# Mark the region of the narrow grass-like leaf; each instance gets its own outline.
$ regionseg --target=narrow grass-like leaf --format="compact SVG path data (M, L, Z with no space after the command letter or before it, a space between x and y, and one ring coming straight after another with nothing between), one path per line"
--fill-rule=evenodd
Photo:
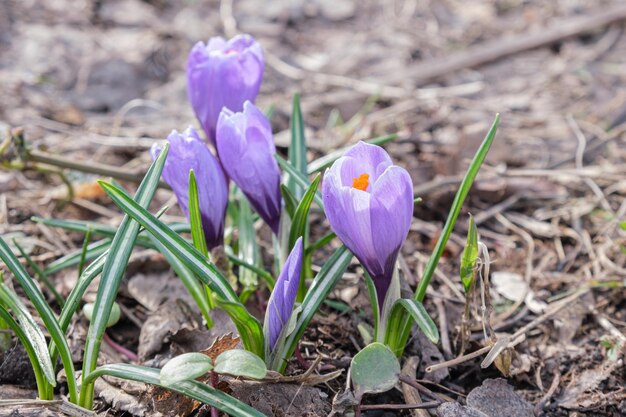
M313 281L301 305L301 310L298 317L294 331L286 337L284 345L276 346L269 361L270 369L283 373L289 359L293 354L298 343L310 321L330 292L341 278L349 265L353 255L344 245L334 252L324 265Z
M27 343L21 342L27 350L31 348L38 362L41 371L50 386L56 386L56 382L54 368L50 358L45 337L43 333L26 307L21 301L18 296L9 289L4 283L0 283L0 305L4 306L13 313Z
M177 382L188 380L193 380L207 373L213 368L213 364L211 358L204 354L196 352L191 352L182 354L173 358L165 364L160 371L159 378L161 383L165 385L170 385Z
M65 301L56 289L46 273L32 259L14 238L13 244L18 250L21 255L26 261L30 268L34 271L36 275L43 284L52 294L55 300L61 307L64 305Z
M295 211L292 222L289 238L289 251L293 247L298 238L304 236L308 218L308 214L319 183L321 178L321 174L318 174L306 191Z
M112 364L103 366L98 368L88 377L87 382L92 384L96 378L106 375L124 379L136 381L159 386L187 396L210 406L214 407L231 416L236 417L267 417L263 414L250 406L220 391L198 381L183 381L174 383L167 385L162 384L159 378L159 370L138 365L122 364Z
M0 302L0 317L8 327L14 331L18 339L24 348L31 364L35 376L38 392L39 399L48 400L53 399L48 397L48 386L47 377L44 373L40 365L41 359L38 353L29 337L29 333L23 330L21 326L13 318ZM45 349L45 338L44 341L44 346L45 354L47 357L47 349ZM51 367L50 357L46 360L49 362ZM54 378L51 383L55 384Z
M287 161L278 154L275 157L282 169L290 175L290 178L294 179L299 185L303 189L309 188L310 182L305 174L304 175L299 172ZM319 207L323 209L323 203L321 194L318 190L315 194L314 200Z
M155 247L166 259L196 303L209 329L214 325L210 313L212 306L208 297L205 286L199 282L193 273L169 250L158 240L151 236L151 238Z
M206 257L208 257L209 253L203 228L197 185L194 171L193 169L189 171L188 197L189 215L190 224L193 244L196 249ZM206 294L204 298L206 299L210 308L213 308L212 293L209 287L205 283L204 288ZM206 320L208 316L207 325L210 329L213 323L209 315L204 319ZM183 272L182 268L180 272L186 277L181 279L187 279L186 275L187 275L191 272L187 270Z
M313 253L325 246L329 243L336 237L335 233L331 231L316 241L308 245L306 249L306 254L308 255Z
M74 367L70 350L64 335L54 314L32 278L28 274L24 269L5 241L0 236L0 257L7 267L13 274L40 316L53 341L58 347L63 365L67 374L67 381L70 399L71 402L77 402L77 386L74 371Z
M439 333L436 325L420 301L412 299L397 299L391 310L386 329L385 342L394 337L395 333L402 323L404 317L403 312L408 313L422 331L432 343L437 343L439 340Z
M87 258L87 254L90 238L91 240L91 235L92 233L90 228L85 234L80 256L78 267L78 275L80 276L82 273L83 269L84 269Z
M59 319L59 325L63 333L66 333L72 318L78 309L83 296L92 281L102 272L108 253L106 250L104 253L85 269L78 279L76 284L70 293L62 310ZM54 343L51 343L49 347L51 359L53 363L56 363L58 354L58 349Z
M204 255L208 257L208 250L202 224L201 211L200 212L197 184L194 171L190 169L189 174L189 184L188 188L189 204L189 215L192 238L194 246Z
M123 192L110 184L102 182L101 184L105 191L118 206L127 214L137 221L180 260L203 282L209 285L214 292L221 298L232 303L241 305L240 301L228 282L221 274L214 265L188 242L174 231L136 203ZM245 328L238 328L246 349L252 350L260 343L261 347L264 342L251 339L262 333L259 322L241 306L247 317L245 323L255 322L259 329L258 332L250 332ZM241 324L233 318L236 325Z
M264 337L262 328L260 322L248 312L244 305L239 302L233 302L221 299L216 297L217 305L225 312L226 312L233 321L237 328L244 344L245 349L259 356L264 356Z
M305 134L305 128L300 105L300 96L297 92L293 97L292 111L290 127L291 131L291 141L288 153L289 160L292 166L301 174L306 177L307 173L307 148ZM301 199L303 195L303 191L306 187L302 185L289 173L287 182L287 186L297 200Z
M117 233L117 228L112 226L100 223L76 220L47 219L36 217L31 217L32 221L54 227L58 227L67 230L86 233L90 229L93 235L95 235L112 238ZM191 231L190 225L187 223L174 222L167 225L177 233L190 233ZM140 234L137 239L138 244L150 243L150 239Z
M226 253L229 261L238 266L244 268L248 269L254 272L265 281L268 286L270 290L274 288L275 281L274 277L270 273L259 267L254 265L249 264L236 256L231 252L230 248L226 248Z
M79 249L64 256L50 263L44 270L48 275L51 275L65 269L73 267L80 263L82 254L82 249ZM98 257L103 253L107 251L110 246L111 239L103 239L97 242L94 242L88 245L86 250L85 261L89 261Z
M259 256L259 251L256 239L256 232L255 232L251 206L247 199L242 192L238 191L239 199L239 213L238 226L239 232L238 245L238 256L244 262L251 265L257 265ZM245 268L239 270L239 283L246 289L255 289L258 285L258 278L256 273L250 269Z
M283 199L285 203L285 208L290 218L293 219L294 213L298 203L295 197L291 192L287 186L281 183L280 189Z
M86 377L96 368L98 355L106 327L121 281L123 277L138 234L140 225L127 215L122 221L113 239L110 250L103 267L102 276L94 305L94 315L87 334L83 363L82 377L83 381L79 404L85 408L91 409L93 402L94 389L93 385L84 382ZM140 207L148 207L156 191L169 149L169 144L165 144L160 154L152 164L138 188L135 199Z
M424 298L431 279L442 255L448 240L451 234L463 204L479 171L495 137L500 119L498 113L490 129L475 155L458 189L452 204L447 220L436 244L433 252L429 259L425 268L423 276L419 283L414 296L415 300L422 302ZM400 325L401 327L394 338L388 341L391 348L398 356L401 356L410 334L410 322L407 316L405 315Z
M372 308L372 315L374 322L374 340L378 342L378 336L380 321L380 308L383 307L378 305L378 301L376 289L373 280L367 271L365 271L364 276L368 293L370 300L370 304Z
M308 174L313 174L317 172L321 171L330 166L346 152L351 146L349 146L334 151L326 154L318 159L311 161L308 165ZM399 136L396 134L390 134L364 141L370 144L379 145L379 146L394 140Z
M478 246L477 229L472 217L470 214L466 245L465 246L462 255L460 267L460 276L466 295L469 291L475 278L478 253Z

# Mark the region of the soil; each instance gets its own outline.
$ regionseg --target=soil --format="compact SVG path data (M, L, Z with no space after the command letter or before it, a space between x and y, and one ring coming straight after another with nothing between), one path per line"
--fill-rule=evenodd
M147 149L174 130L197 124L186 98L184 67L191 45L213 36L247 32L256 37L266 51L266 73L257 104L264 109L274 106L272 121L279 152L287 152L292 94L301 92L311 160L333 150L379 135L398 133L399 138L385 146L396 162L409 170L422 203L416 206L414 223L401 255L406 287L415 287L441 230L460 179L497 112L502 116L498 135L464 207L428 293L426 305L444 337L436 346L423 337L412 337L403 365L416 358L403 372L449 402L436 410L361 410L364 416L520 416L626 416L626 338L625 255L626 233L622 228L626 210L626 37L624 31L625 8L621 1L461 0L428 1L316 0L237 1L125 0L1 0L0 5L0 143L9 128L22 127L29 146L89 164L91 160L135 173L144 172L150 161ZM119 294L124 318L107 332L128 354L106 346L101 360L122 363L138 352L140 362L157 367L173 354L206 348L217 338L233 330L226 324L209 333L179 286L164 259L154 252L137 249ZM99 177L79 171L65 171L75 188L74 200L66 203L67 190L59 175L30 166L8 170L6 156L0 154L0 232L6 240L17 239L40 266L82 246L83 235L32 223L31 217L82 219L117 225L123 217L94 181ZM430 373L425 368L461 356L459 339L464 299L458 271L470 212L489 254L491 277L489 285L494 311L489 320L497 337L521 336L514 346L487 368L480 367L486 353ZM346 368L364 343L356 325L369 322L370 312L360 267L354 265L331 298L350 307L344 312L326 305L310 326L301 345L302 358L290 362L288 374L301 374L319 356L321 373ZM341 394L346 385L345 373L338 379L301 390L295 385L267 384L265 396L245 385L230 390L269 415L340 415ZM143 386L102 379L96 411L102 415L155 415L151 394ZM35 398L32 376L24 351L13 343L0 354L0 391L3 399ZM411 404L434 399L405 385L381 395L366 395L363 404ZM477 299L465 355L486 347ZM184 220L169 190L158 190L152 209L171 203L164 220ZM88 323L83 317L72 323L70 340L78 364ZM63 296L68 294L76 280L76 269L56 273L53 283ZM207 409L183 402L177 410L167 409L172 415L210 415ZM0 404L0 415L30 415L31 409ZM326 234L328 224L317 215L312 220L312 235ZM261 307L268 293L262 291L249 302ZM271 263L271 244L262 243L265 259ZM268 243L269 231L261 230L261 238ZM159 285L144 284L152 277Z

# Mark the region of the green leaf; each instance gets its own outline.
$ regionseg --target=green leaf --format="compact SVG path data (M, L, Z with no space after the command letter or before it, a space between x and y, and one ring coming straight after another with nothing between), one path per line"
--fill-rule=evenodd
M225 251L229 261L238 266L244 268L248 269L254 272L264 280L268 286L270 290L275 286L275 281L272 275L268 272L255 265L252 265L242 260L233 254L232 250L229 246L225 246Z
M159 377L159 370L136 365L124 364L113 364L100 367L90 374L86 381L91 384L99 377L105 375L156 385L187 396L208 405L216 408L233 417L267 417L263 414L250 406L210 386L197 381L183 381L170 384L166 386L161 383Z
M264 378L267 373L267 369L263 360L258 356L245 350L239 349L231 349L222 353L216 358L214 372L221 374L226 374L237 377L242 377L259 380Z
M414 296L415 300L422 302L425 296L428 286L446 246L464 202L466 198L495 137L500 119L497 113L495 119L490 129L475 155L458 189L454 199L447 219L442 232L439 237L434 250L425 268L423 276L419 283ZM393 351L401 356L410 334L410 323L408 317L405 316L396 337L388 342Z
M436 344L439 340L439 333L436 325L420 301L412 299L398 299L393 305L389 317L386 329L385 341L386 343L395 336L397 331L401 329L402 321L404 317L403 312L408 313L429 340Z
M285 208L290 218L292 220L297 206L298 206L298 202L294 195L291 192L285 184L281 184L280 189L283 199L285 203Z
M303 190L309 187L310 183L306 175L303 174L296 170L292 164L284 159L280 155L276 154L275 157L279 164L282 169L289 174L292 179L299 184L299 185ZM321 194L319 191L315 193L314 201L318 206L323 209L323 203Z
M351 363L350 374L356 400L360 401L364 393L378 393L387 391L393 388L398 382L400 374L400 365L394 353L386 346L380 343L372 343L364 348L354 356Z
M288 152L289 160L292 166L301 174L306 177L307 173L307 148L305 134L305 128L300 105L300 95L296 93L293 97L293 102L290 129L291 127L291 143ZM297 200L303 197L303 191L306 187L301 184L289 173L287 182L287 186Z
M254 351L259 344L262 352L263 341L253 339L262 334L259 323L243 306L228 282L213 264L187 241L166 225L114 186L104 182L100 184L113 201L117 205L128 215L137 221L193 272L201 281L210 286L212 291L222 299L236 305L240 305L240 310L237 310L237 317L230 316L237 326L244 345L249 350ZM244 322L247 326L256 324L258 331L250 332L247 327L240 327ZM239 320L245 315L245 320Z
M330 166L338 159L343 156L346 151L350 149L353 145L339 149L329 153L313 161L308 164L308 174L313 174L317 172L321 171ZM391 134L378 137L373 139L367 140L365 142L370 144L379 145L379 146L394 140L399 136L396 134Z
M54 285L50 280L48 276L32 259L14 238L13 243L18 250L21 255L26 261L28 265L32 268L36 275L43 284L52 294L56 301L59 306L63 307L65 301L61 295L59 294Z
M308 245L306 249L306 254L309 255L320 249L325 246L329 243L336 237L335 233L331 231L316 241Z
M86 377L96 368L99 350L120 284L126 270L127 265L141 226L127 214L123 219L113 239L109 253L104 264L103 270L94 305L95 313L90 324L86 340L82 371L83 385L81 389L79 405L91 409L93 402L93 385L83 383ZM169 149L169 144L165 144L160 154L152 164L138 188L136 197L138 207L148 207L156 191ZM125 192L121 192L127 199L132 200Z
M204 354L196 352L192 352L179 355L173 358L164 365L160 372L159 376L161 384L168 385L182 381L190 380L194 380L210 371L213 367L211 358Z
M335 251L323 266L312 282L301 305L301 310L294 331L286 337L284 344L275 346L270 358L266 362L271 365L268 368L283 373L286 366L287 362L291 357L307 326L316 312L340 279L349 265L353 255L345 246L342 246Z
M252 210L249 202L242 192L238 192L239 196L239 227L238 254L240 259L247 264L253 265L257 265L259 256L259 251L256 239ZM239 269L239 281L245 289L257 288L258 284L258 276L252 269Z
M113 305L109 318L106 324L107 328L112 326L116 324L119 320L121 316L121 311L119 306L116 301ZM88 321L92 321L93 314L94 308L94 303L86 303L83 307L83 313L88 320Z
M209 252L207 246L202 223L201 213L199 205L198 190L194 172L192 168L189 172L189 184L188 188L189 204L189 216L193 243L195 248L203 254L203 255L208 257Z
M0 283L0 305L6 306L14 315L25 339L22 343L26 349L31 348L38 364L47 382L52 386L56 386L56 379L53 365L50 358L45 337L43 333L26 307L20 300L18 296L9 289L4 283Z
M209 329L213 326L213 321L210 312L212 308L206 289L196 278L194 274L187 268L185 264L181 261L159 241L155 238L151 236L151 239L157 251L158 251L165 257L172 268L196 303Z
M258 320L248 312L244 305L238 301L234 302L216 297L216 302L219 307L226 312L233 321L239 331L241 337L244 344L245 349L260 356L264 355L264 339L262 327Z
M376 289L373 280L366 270L364 276L372 310L372 314L374 322L374 338L378 339L379 326L380 316L380 310L383 306L379 306L378 301Z
M414 298L419 301L423 301L427 288L438 263L445 249L445 247L453 229L464 202L478 173L494 139L499 124L500 118L498 114L485 138L474 157L457 191L442 232L438 240L433 253L430 258L425 268L424 275L420 281Z
M5 241L0 236L0 257L7 267L12 273L24 291L27 297L32 303L40 316L55 345L58 347L63 366L67 374L67 381L70 399L73 402L77 401L77 386L74 371L74 367L70 350L66 339L53 312L34 281L27 273L22 266Z
M308 223L308 215L311 205L319 184L321 178L321 174L318 174L306 191L295 211L290 231L289 240L289 249L293 248L298 238L304 236L306 227Z
M460 268L460 276L466 294L469 292L475 278L477 260L478 256L478 248L477 229L472 217L470 214L467 238L466 244L463 251Z
M45 274L51 275L65 269L73 267L80 263L82 254L82 248L81 248L58 259L49 264L44 270ZM111 240L107 238L90 244L88 245L86 250L85 261L89 261L98 257L103 253L107 251L110 246Z
M33 343L30 339L29 333L24 331L20 325L13 318L0 302L0 318L8 327L14 331L18 339L24 348L29 358L35 376L38 392L39 399L50 400L53 398L48 395L48 387L50 386L47 381L47 376L44 375L41 368L42 358L38 354ZM47 354L47 350L45 350L47 361L52 365L51 361ZM44 341L44 350L45 346L45 338ZM53 383L55 383L53 378Z

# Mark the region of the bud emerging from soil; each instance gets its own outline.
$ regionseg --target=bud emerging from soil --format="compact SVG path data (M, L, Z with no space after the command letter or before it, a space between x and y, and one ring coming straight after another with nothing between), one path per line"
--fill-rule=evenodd
M283 329L287 324L291 316L296 297L301 274L303 249L302 236L296 242L284 265L280 275L277 280L267 306L265 327L270 351L273 349Z

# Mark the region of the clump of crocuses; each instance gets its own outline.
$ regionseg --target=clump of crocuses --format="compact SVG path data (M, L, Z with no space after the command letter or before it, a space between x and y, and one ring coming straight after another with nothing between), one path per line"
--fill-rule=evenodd
M325 173L322 192L325 211L329 222L333 230L344 244L352 251L373 279L376 289L379 306L382 306L390 284L399 251L407 236L412 219L414 202L412 180L406 170L393 164L388 154L379 146L359 142L334 163Z
M218 122L216 136L216 143L219 157L225 170L228 175L244 193L253 207L261 217L270 227L274 233L278 235L281 209L280 178L280 171L275 156L276 151L270 123L263 113L251 102L245 101L242 112L234 112L226 108L222 110Z
M211 38L208 43L198 42L191 50L187 64L187 88L188 96L197 117L210 141L215 141L215 133L219 115L223 107L239 113L243 108L243 103L247 100L254 101L258 95L262 80L264 69L264 60L261 46L249 35L239 35L227 41L220 37Z
M194 129L190 127L181 134L175 130L167 137L170 147L162 174L164 179L172 189L183 212L189 217L188 205L189 171L193 169L197 183L199 205L204 233L208 249L212 249L223 243L224 225L226 209L228 202L228 183L219 162L206 145L199 137ZM161 150L161 145L154 144L151 150L151 157L155 160Z

